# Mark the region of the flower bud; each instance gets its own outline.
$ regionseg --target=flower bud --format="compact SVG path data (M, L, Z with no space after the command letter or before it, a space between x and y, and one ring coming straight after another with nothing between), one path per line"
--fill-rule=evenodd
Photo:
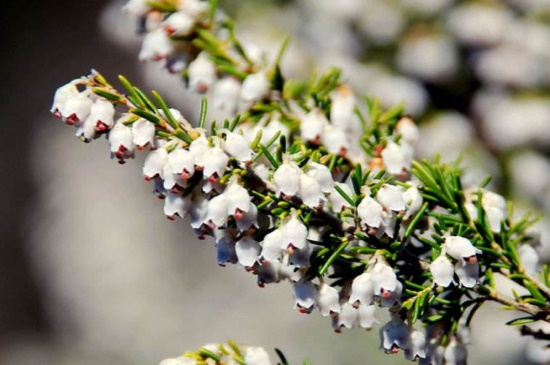
M174 45L172 41L164 31L162 28L158 28L146 34L143 40L142 47L138 57L140 61L158 61L165 58L174 53Z
M190 34L193 29L195 22L194 18L188 14L180 11L171 14L163 21L162 26L164 30L168 35L173 36L186 36Z

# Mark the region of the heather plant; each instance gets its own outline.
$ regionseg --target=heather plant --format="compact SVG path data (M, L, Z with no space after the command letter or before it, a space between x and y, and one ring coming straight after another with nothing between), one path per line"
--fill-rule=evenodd
M51 111L66 124L75 126L77 137L87 143L106 136L112 158L123 165L140 152L147 153L141 173L164 203L164 214L170 219L188 219L198 238L214 240L218 265L236 264L255 276L258 286L287 282L294 295L294 308L304 314L317 312L328 319L335 332L354 327L379 328L381 349L388 353L403 353L406 358L424 364L466 364L469 329L477 310L486 302L496 302L519 313L508 325L518 326L522 334L548 342L548 334L527 325L536 321L549 322L550 276L547 265L540 265L528 229L537 219L530 215L520 216L502 196L487 189L490 178L466 187L461 178L465 168L458 162L449 165L437 159L414 161L414 145L418 138L418 129L402 104L386 110L376 98L357 95L337 68L313 73L307 80L288 79L280 65L288 40L283 40L274 60L237 39L234 22L218 9L216 1L186 0L130 0L123 8L128 15L135 17L144 36L139 59L163 63L167 71L181 77L189 88L203 96L198 120L189 120L179 111L170 107L157 91L145 92L120 75L117 86L95 70L57 89ZM230 344L209 346L160 362L164 365L201 364L265 365L271 362L263 349ZM222 120L208 120L208 108L222 110L229 118ZM516 289L498 287L494 276L500 276L516 284ZM380 324L380 311L388 311L390 320ZM289 364L279 350L280 363Z

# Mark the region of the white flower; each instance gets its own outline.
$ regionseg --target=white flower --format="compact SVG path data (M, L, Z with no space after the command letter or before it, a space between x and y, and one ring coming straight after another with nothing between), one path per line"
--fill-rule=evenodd
M287 221L282 224L280 228L281 232L281 243L282 247L286 249L286 248L302 250L305 249L308 244L307 240L308 232L307 228L301 221L298 217L296 212L292 211L291 217Z
M114 124L115 109L112 103L106 100L98 99L92 105L90 109L90 114L88 117L92 122L94 127L97 132L104 132L112 128Z
M140 149L144 149L147 145L154 146L155 134L156 129L154 124L143 118L140 118L132 124L131 128L132 128L133 141L136 146Z
M288 262L297 268L301 268L306 267L310 265L310 259L313 252L313 245L307 245L302 249L293 249L287 250L288 256Z
M534 247L529 244L523 244L518 247L518 252L521 264L530 274L535 274L538 270L539 263L540 259L539 255L537 251Z
M342 304L341 310L338 316L338 327L353 328L357 322L359 313L357 309L351 303L347 302Z
M373 324L378 323L378 322L374 316L376 310L376 306L374 305L361 305L358 309L358 314L359 324L362 328L371 329L373 325Z
M123 7L123 11L128 14L136 16L142 16L144 15L151 10L147 0L129 0ZM165 365L167 364L162 364Z
M270 82L265 72L259 72L252 74L248 75L244 81L240 93L241 99L245 102L253 102L258 101L262 99L268 95L270 88Z
M143 174L147 182L157 176L163 178L163 173L165 165L168 163L168 153L165 148L160 148L153 151L148 154L145 160L143 168Z
M273 175L273 179L277 189L276 193L279 195L282 193L288 196L293 196L297 194L300 188L300 176L303 174L301 169L293 162L283 162L277 169Z
M254 267L254 272L257 276L257 283L259 287L265 287L265 284L276 283L281 280L280 276L280 272L281 264L279 261L274 261L268 262L264 261L262 264Z
M446 256L444 253L437 258L430 264L430 271L432 275L434 283L435 283L439 286L445 287L449 286L453 279L454 271L454 266Z
M321 141L323 145L327 148L328 152L340 155L345 156L350 147L348 138L346 133L343 129L329 125L325 125L321 137Z
M388 173L396 175L406 171L410 170L412 161L413 153L412 148L407 144L403 144L399 145L393 142L389 142L381 153L385 168Z
M295 309L299 309L300 313L310 313L316 304L317 290L314 284L309 281L301 280L293 285L293 290L295 301Z
M409 346L405 350L405 357L409 360L415 361L418 358L426 358L426 339L425 334L421 331L417 330L413 330L410 334L409 341Z
M398 187L393 185L383 184L379 189L376 195L376 200L385 208L389 210L398 211L405 210L406 206L405 202L403 198L403 194L402 190Z
M352 91L348 86L342 85L329 94L331 101L330 120L333 125L348 132L354 129L351 125L354 115L356 102L355 97Z
M166 190L170 190L174 193L181 193L187 185L187 180L182 179L181 175L176 173L171 172L173 169L170 163L169 158L168 161L165 165L162 172L163 186Z
M210 201L205 198L201 195L194 198L193 203L189 211L191 218L191 227L196 230L201 228L202 225L208 222L207 220L208 210L209 205Z
M190 143L189 150L192 155L196 165L201 168L204 167L205 160L209 154L210 147L209 143L207 139L203 134Z
M178 10L183 12L195 18L199 18L201 15L205 14L208 9L209 3L204 1L198 0L186 0L177 2Z
M119 161L119 163L123 163L125 158L133 157L134 148L133 137L131 128L125 125L121 122L127 118L124 116L117 121L115 125L111 130L108 135L108 139L112 156L116 157Z
M382 305L389 307L400 301L400 298L402 290L402 285L398 280L395 272L392 267L385 263L378 261L370 271L373 285L373 292L375 296L379 296Z
M268 354L263 348L259 347L244 346L241 350L244 356L244 362L248 365L271 365L270 359Z
M320 204L324 197L321 187L318 181L306 174L301 173L300 176L300 186L299 195L305 205L312 208L317 208Z
M357 214L361 221L362 225L366 225L370 227L378 228L382 221L382 217L383 207L376 200L369 196L366 196L357 207Z
M207 155L202 158L204 158L203 163L204 163L203 170L204 178L212 183L218 180L226 171L229 158L225 152L221 148L217 147L213 147L208 150Z
M327 166L316 162L312 162L308 164L306 172L307 175L315 179L319 184L323 193L330 193L332 190L335 183L332 177L332 175Z
M281 242L282 232L280 229L276 229L266 235L262 243L263 248L262 249L260 257L262 262L270 262L280 260L283 252L286 247L282 247Z
M475 248L469 240L463 237L457 236L450 236L445 239L445 243L444 243L447 254L456 260L462 263L475 264L477 263L477 258L476 254L481 253L479 249Z
M341 311L341 307L339 303L339 294L337 289L325 283L323 283L319 288L317 296L317 304L322 316L324 317L338 313Z
M396 130L401 136L401 140L413 146L418 140L419 136L419 130L417 126L414 122L410 117L402 117L398 122L396 126Z
M189 86L191 89L199 93L203 94L207 92L212 84L216 81L216 67L214 63L204 51L196 59L190 63L188 68Z
M187 180L192 177L195 171L195 165L193 156L191 152L185 149L181 148L177 148L168 154L168 159L172 174L178 174L182 179Z
M251 160L253 151L250 147L249 143L243 135L236 133L228 132L225 139L224 148L230 155L234 157L238 160L242 162L247 162Z
M174 53L174 45L172 41L166 33L162 28L158 28L146 34L143 40L142 47L138 57L140 61L147 61L151 60L158 61L165 58L170 55Z
M88 142L92 140L98 136L96 132L94 121L89 116L83 123L79 123L78 126L76 133L76 136L81 139L85 142Z
M351 287L351 292L349 300L350 303L357 307L360 305L370 305L373 301L374 289L374 285L371 274L368 272L364 272L353 279Z
M166 195L164 202L164 214L170 219L174 219L176 215L181 218L185 217L191 206L191 200L188 196L184 198L180 193L176 194L168 192Z
M213 104L215 108L229 113L233 113L237 107L240 94L241 87L241 83L236 79L232 77L227 77L219 80L214 84L213 91Z
M236 224L239 231L241 232L245 231L249 229L253 226L255 227L259 227L257 218L258 214L258 210L256 206L251 202L249 202L249 207L248 211L244 212L240 212L240 213L234 216L236 220Z
M318 141L323 133L323 128L329 124L329 123L323 111L315 109L303 116L300 125L300 133L302 137L306 140L311 141Z
M76 79L58 88L55 93L52 105L50 110L57 118L62 116L60 111L62 107L70 98L74 98L79 92L76 86L76 83L81 80Z
M399 349L405 349L409 347L409 342L410 332L409 328L405 325L401 319L395 316L393 318L382 327L381 327L379 332L380 334L381 348L387 353L395 353L399 352Z
M233 179L227 187L223 194L226 198L227 202L227 215L234 215L236 220L242 218L242 213L250 210L251 203L251 199L252 199L245 188L239 184L238 180Z
M72 125L77 125L82 122L87 118L90 113L93 102L88 98L87 93L83 92L77 94L72 97L68 97L64 104L59 106L59 111L63 119L67 124Z
M477 262L473 264L465 263L458 261L455 265L455 272L459 279L460 284L466 287L471 288L475 286L479 277L479 265Z
M160 362L159 365L196 365L196 361L195 359L181 356L182 357L165 359Z
M249 236L245 235L240 239L236 242L235 249L238 260L238 262L246 268L250 268L254 265L258 258L261 250L259 243Z
M408 219L415 215L420 209L423 203L423 199L417 187L413 186L403 192L403 198L407 206L406 213L403 218Z
M228 216L227 211L228 203L227 196L221 194L211 199L208 204L208 211L205 218L205 223L212 222L216 227L220 227L225 225L227 221Z
M445 365L467 365L467 350L465 346L457 341L457 339L453 337L450 342L445 349L444 354Z
M163 21L162 25L164 30L168 35L175 36L186 36L190 34L193 29L195 23L195 19L187 13L179 11L171 14Z
M217 261L220 266L224 266L228 263L234 264L238 262L236 251L236 245L235 238L231 231L227 229L215 229L214 234L216 245Z

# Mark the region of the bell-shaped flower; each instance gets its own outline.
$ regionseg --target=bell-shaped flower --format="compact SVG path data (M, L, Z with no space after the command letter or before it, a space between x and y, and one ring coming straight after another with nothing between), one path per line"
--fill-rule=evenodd
M125 158L133 157L135 147L133 141L132 129L124 124L125 116L123 116L117 121L115 125L110 131L108 135L108 140L110 145L111 155L119 160L119 163L124 163Z
M352 304L356 307L358 307L361 305L370 305L373 301L374 289L374 285L372 275L368 272L364 272L353 279L351 287L351 291L349 301Z
M396 175L400 174L405 171L409 171L411 167L412 162L413 154L412 148L407 144L403 143L399 145L393 142L388 142L387 146L382 150L381 155L385 168L388 173Z
M383 326L381 327L379 332L380 336L381 348L387 353L398 353L400 349L407 349L409 346L410 330L401 319L397 316L393 316L393 318Z
M147 156L144 163L143 170L143 175L147 181L152 180L154 177L159 176L163 178L164 167L168 162L168 153L165 148L160 148L150 152Z
M345 156L350 147L349 141L346 132L342 129L331 125L327 125L323 127L323 132L321 136L321 141L323 145L327 148L328 152L342 156Z
M310 313L313 309L316 303L317 291L316 287L311 281L305 280L301 280L293 285L293 291L295 302L295 309L299 309L300 313Z
M240 97L241 83L236 79L232 77L226 77L219 80L214 84L213 88L213 92L212 101L214 108L231 114L235 112L238 105L239 97Z
M242 232L249 230L253 226L259 228L258 219L258 210L256 206L251 202L249 202L249 206L248 211L240 212L240 214L234 216L236 220L236 224L239 231Z
M204 167L205 161L208 155L211 148L209 144L208 139L202 134L196 139L192 141L189 147L189 150L193 157L196 166L201 169Z
M396 132L401 136L401 140L411 145L417 142L419 137L419 130L417 126L414 122L410 117L402 117L398 122L396 126Z
M289 264L290 264L298 268L301 268L310 266L310 262L311 254L313 253L313 249L312 245L306 245L306 247L302 249L293 249L289 250L288 260Z
M227 222L228 216L228 204L227 195L221 194L211 199L208 204L208 211L205 218L205 223L212 223L216 227L220 227L224 226Z
M314 109L308 113L303 116L300 125L300 134L302 138L308 141L320 141L325 126L330 125L323 111L319 109Z
M141 49L138 57L140 61L158 61L163 59L174 53L174 44L173 42L162 28L160 27L146 34L143 40Z
M64 104L59 107L59 111L63 119L67 124L72 125L78 125L86 120L90 113L93 103L88 96L88 92L81 92L71 97L68 97Z
M147 146L154 146L155 136L156 129L153 123L143 118L140 118L132 124L131 128L132 128L133 141L138 149L143 149Z
M469 240L463 237L457 236L450 236L445 239L444 245L447 254L456 260L464 264L477 264L477 254L482 252L479 249L475 248Z
M263 287L267 284L274 283L278 283L281 279L280 275L280 271L281 263L278 261L271 261L269 262L264 262L260 265L254 266L254 272L257 276L257 283L259 287Z
M430 265L430 272L433 278L433 282L439 286L444 287L448 287L453 280L454 272L454 266L446 256L445 254L442 254L434 260Z
M418 330L414 330L410 332L409 342L409 346L405 350L405 355L406 359L413 361L417 360L419 358L426 358L426 338L424 332Z
M354 307L350 302L346 302L342 304L341 310L338 316L338 327L341 328L343 327L348 328L353 328L357 323L359 314L358 309Z
M217 261L220 266L224 266L228 263L236 264L238 260L236 249L235 235L233 231L228 229L214 229L214 235L216 246Z
M241 218L243 212L247 212L250 210L250 206L251 198L247 190L240 184L238 180L232 179L223 194L227 198L228 215L234 215L237 220Z
M177 215L181 218L185 217L191 206L191 200L189 196L183 197L181 193L176 194L168 192L164 200L164 213L169 219L173 220Z
M283 252L286 247L282 247L281 243L282 233L281 229L276 229L266 235L262 243L262 250L260 256L261 262L268 262L277 261L281 259Z
M459 279L460 284L465 287L470 288L474 287L477 282L479 278L479 263L465 263L458 261L455 265L455 272Z
M173 170L169 160L168 161L163 168L162 177L164 181L163 184L164 189L171 191L175 193L179 192L181 193L187 186L187 181L182 178L180 174L174 173L172 172Z
M208 150L207 154L204 158L203 162L204 162L203 170L204 178L210 182L214 182L218 180L226 171L229 160L229 158L225 152L220 148L215 146Z
M148 4L148 0L128 0L124 6L123 7L123 11L128 14L136 16L143 16L151 10L151 8ZM163 364L161 365L165 365L167 364Z
M387 184L383 184L379 189L376 195L376 199L382 206L388 210L397 211L401 211L406 209L406 205L403 196L403 192L399 187L392 185Z
M78 138L85 142L89 142L94 139L98 136L95 126L94 120L92 118L88 117L83 123L79 123L78 126L76 133L77 138Z
M330 120L333 125L348 132L353 129L351 125L353 121L356 103L355 97L350 87L343 85L332 91L329 96L331 100Z
M303 173L301 169L293 162L283 162L277 169L274 174L273 178L277 191L276 190L277 195L284 194L288 196L295 196L299 192L300 188L300 177Z
M374 315L376 311L376 306L374 305L361 305L358 309L358 318L360 327L368 329L371 329L375 323L379 323L378 322Z
M372 278L374 295L378 297L379 296L382 305L389 307L400 301L400 298L402 290L402 285L398 280L395 272L392 267L385 263L378 261L370 272Z
M159 365L196 365L197 361L193 358L186 357L182 356L179 356L181 357L165 359L160 362Z
M198 18L206 13L209 8L210 4L201 0L186 0L177 2L177 6L178 10L187 14L195 18Z
M272 365L268 354L262 347L243 346L241 349L242 354L244 358L244 363L247 365Z
M200 229L202 225L208 222L207 218L210 201L200 194L193 199L193 203L189 211L191 219L190 224L192 228L196 230Z
M336 314L341 312L341 306L339 302L339 294L337 289L325 283L324 283L318 288L317 298L316 302L322 316L326 317L327 316Z
M241 99L246 103L258 101L264 98L268 95L270 88L270 82L265 72L260 71L256 73L248 75L244 81L241 88L240 93Z
M445 365L467 365L467 349L463 344L459 343L457 339L453 337L450 342L445 349L444 354Z
M413 186L403 192L403 198L405 202L407 207L406 212L403 218L406 220L413 217L420 209L423 203L423 199L417 187Z
M360 203L357 207L357 214L360 219L363 226L367 226L377 228L379 227L382 221L382 215L383 209L382 205L370 196L366 196Z
M192 153L188 150L181 148L177 148L168 154L168 161L171 169L171 173L179 175L182 179L187 180L192 177L195 171L195 166L194 159Z
M241 162L247 162L251 160L253 151L250 147L249 143L243 135L236 133L228 132L225 140L224 147L225 151L235 158Z
M280 229L281 231L281 243L282 247L286 249L288 248L292 250L295 249L301 250L305 249L308 245L307 239L308 233L307 228L298 217L296 212L293 210L289 219L281 225Z
M350 207L350 203L333 187L328 197L331 207L333 212L338 213L342 212L343 209ZM335 185L339 187L348 197L353 198L354 195L349 185L344 183L336 182Z
M98 99L92 105L90 110L90 114L88 118L92 120L94 124L95 128L97 132L105 132L112 128L114 124L115 109L112 103L106 100Z
M197 58L189 64L188 70L189 86L191 89L198 93L204 94L208 91L211 85L215 82L217 78L216 73L216 66L214 63L204 51L203 53L199 54Z
M319 184L323 193L330 193L332 190L335 183L332 177L332 175L327 166L316 162L312 162L308 164L306 172L307 175L315 179Z
M235 249L238 260L239 263L246 268L249 269L255 264L260 254L261 248L260 244L250 236L245 235L236 242Z
M55 116L59 118L62 116L60 111L67 100L76 96L79 92L76 85L78 80L74 80L58 88L55 93L50 111Z
M317 208L325 198L322 191L321 186L317 180L313 178L306 174L301 173L300 178L300 185L299 196L302 200L305 205L311 208Z
M501 222L507 218L507 208L505 199L501 195L488 191L484 191L482 198L482 205L487 215L487 216L491 230L496 233L500 233L501 229Z
M178 11L180 12L175 12L170 15L162 22L162 26L165 32L170 36L185 36L189 35L192 31L195 24L195 19L190 15L184 12Z

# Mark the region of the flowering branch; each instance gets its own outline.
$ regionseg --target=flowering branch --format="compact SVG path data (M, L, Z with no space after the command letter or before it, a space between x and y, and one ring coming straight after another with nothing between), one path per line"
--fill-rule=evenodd
M462 187L461 168L435 161L413 161L413 147L419 132L401 105L385 111L375 99L360 103L336 68L306 81L286 80L279 66L284 46L273 64L248 52L235 35L233 23L217 11L215 2L162 0L147 2L130 0L124 9L140 17L146 34L139 59L165 61L168 70L182 74L191 89L199 93L212 92L210 104L234 116L231 120L206 122L207 100L203 99L199 121L191 124L179 111L170 108L157 91L150 97L121 75L122 93L95 71L56 90L52 113L77 129L76 135L87 143L105 134L109 142L112 157L123 163L134 156L135 150L149 150L143 169L145 179L154 183L154 190L164 201L164 212L169 219L190 215L191 225L199 238L214 237L219 265L238 264L256 276L258 285L290 281L299 312L310 313L316 308L331 321L335 331L356 326L372 328L378 308L388 308L392 319L380 328L381 346L388 353L404 351L406 358L429 364L458 363L465 359L466 330L477 309L489 299L530 315L508 323L521 324L542 319L548 322L550 294L548 268L543 266L541 282L525 269L522 256L530 254L526 230L534 221L527 217L515 223L503 197L484 189L488 179L475 187ZM493 276L497 272L525 288L527 294L508 296L498 292ZM202 363L204 359L192 356L173 364Z

